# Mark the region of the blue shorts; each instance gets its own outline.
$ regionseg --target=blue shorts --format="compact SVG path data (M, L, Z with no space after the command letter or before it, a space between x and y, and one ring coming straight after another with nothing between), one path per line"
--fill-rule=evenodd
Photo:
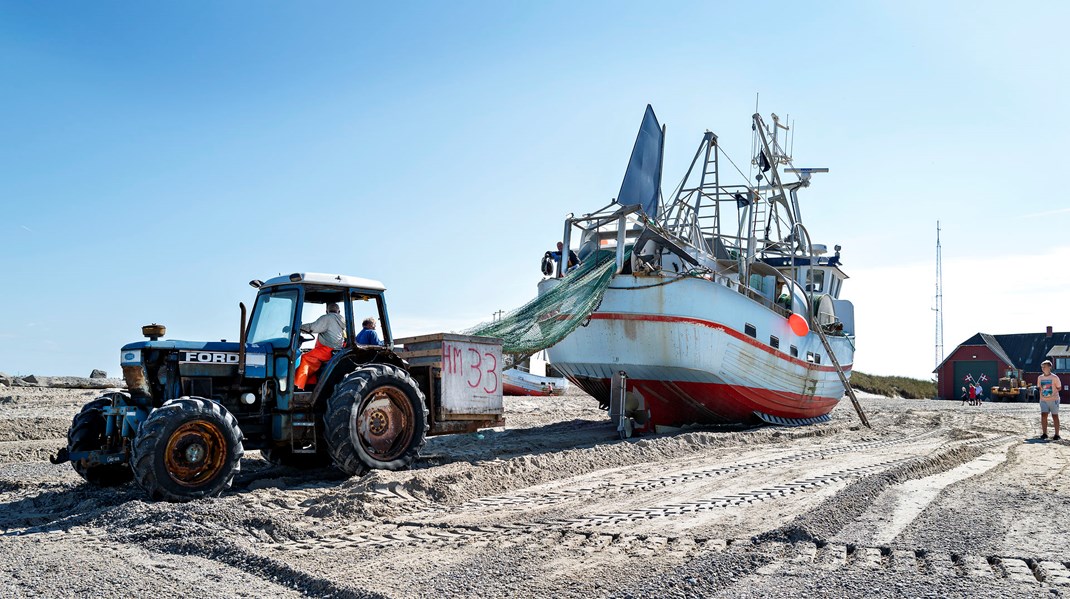
M1040 401L1040 408L1042 414L1046 414L1050 413L1054 415L1058 415L1059 411L1059 405L1060 403L1058 399L1054 399L1050 401Z

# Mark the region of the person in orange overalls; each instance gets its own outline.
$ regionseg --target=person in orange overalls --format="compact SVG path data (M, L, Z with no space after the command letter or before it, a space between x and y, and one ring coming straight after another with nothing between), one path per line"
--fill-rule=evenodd
M319 334L314 348L301 356L301 361L295 373L294 385L297 390L303 390L310 379L313 385L316 380L316 374L323 364L331 359L333 351L342 347L345 328L344 320L340 314L340 306L336 303L328 303L327 308L327 313L311 323L301 325L300 330L307 333Z

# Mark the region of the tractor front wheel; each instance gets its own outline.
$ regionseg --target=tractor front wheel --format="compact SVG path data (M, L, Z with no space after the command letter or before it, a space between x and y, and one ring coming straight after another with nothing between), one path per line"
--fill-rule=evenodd
M240 468L240 460L243 455L242 434L234 417L217 403L201 398L186 397L172 400L152 412L141 424L134 442L131 461L135 479L153 500L180 502L217 495L231 486L234 475Z
M121 399L126 398L118 393L108 393L86 404L74 418L68 433L68 452L96 451L104 448L108 440L106 436L106 425L103 410L112 404L117 395ZM83 479L92 484L100 486L117 486L130 481L134 476L128 464L113 464L89 466L82 460L72 460L72 467Z
M403 369L387 364L373 364L358 369L347 375L336 387L329 401L326 416L328 446L335 465L350 476L362 474L368 469L397 470L407 468L417 458L426 438L428 415L424 397L413 378Z

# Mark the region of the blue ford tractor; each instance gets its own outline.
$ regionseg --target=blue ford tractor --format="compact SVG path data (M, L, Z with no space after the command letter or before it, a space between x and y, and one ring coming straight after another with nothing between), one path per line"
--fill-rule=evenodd
M107 486L134 480L154 500L183 501L217 495L230 486L245 450L256 449L271 463L303 469L333 465L351 477L373 469L406 469L417 457L427 434L468 431L501 423L501 390L490 387L500 379L500 341L442 334L415 338L415 366L394 349L382 283L343 275L297 273L251 283L259 292L248 320L242 303L239 342L193 342L161 339L166 331L160 324L142 327L149 340L124 345L119 356L128 391L107 393L85 405L72 421L67 444L51 461L68 462L89 483ZM332 303L340 305L345 324L345 342L301 391L292 385L302 355L315 340L301 332L301 323L314 321ZM468 388L459 381L443 383L442 358L462 355L444 345L443 338L454 338L481 359L478 367L467 365ZM382 327L383 346L359 345L353 342L367 316L376 316ZM449 411L451 399L443 388L475 389L460 399L467 414ZM478 373L480 386L470 387Z

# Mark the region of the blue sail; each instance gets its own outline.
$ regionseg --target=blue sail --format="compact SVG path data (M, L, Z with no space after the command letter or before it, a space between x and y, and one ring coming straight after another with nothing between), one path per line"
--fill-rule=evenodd
M648 217L654 218L658 217L662 167L663 141L663 131L650 105L648 105L633 149L617 200L620 205L639 204Z

